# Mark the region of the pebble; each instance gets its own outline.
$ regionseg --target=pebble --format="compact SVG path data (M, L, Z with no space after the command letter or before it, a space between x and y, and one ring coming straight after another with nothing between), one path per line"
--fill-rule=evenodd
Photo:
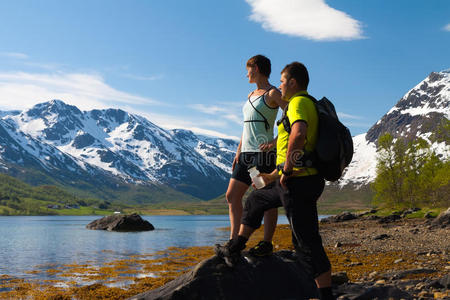
M390 237L389 235L385 234L381 234L376 236L375 235L374 240L382 240Z
M342 246L342 243L341 242L337 242L334 247L337 248Z
M422 291L418 293L417 296L420 297L427 298L433 296L426 291Z
M419 282L415 287L415 289L420 290L421 290L427 285L425 283L421 282Z
M448 299L446 298L450 297L450 292L435 292L434 295L434 299Z
M374 283L377 285L382 285L386 284L386 281L384 280L379 280Z
M369 278L374 278L378 273L379 272L375 271L369 274Z
M346 266L350 267L363 265L363 263L359 262L355 262L351 263L347 265Z
M397 263L403 262L403 258L402 260L401 258L396 260L395 259L394 264L399 264Z

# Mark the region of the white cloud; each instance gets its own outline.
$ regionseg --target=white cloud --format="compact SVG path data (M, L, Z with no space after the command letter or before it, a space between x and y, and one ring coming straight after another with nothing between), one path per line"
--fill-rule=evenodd
M108 85L101 76L92 74L70 73L63 73L59 72L50 74L38 73L12 72L14 73L0 73L0 107L8 109L23 109L32 106L37 103L54 99L59 99L83 109L103 108L115 106L113 104L153 104L164 105L152 99L120 91Z
M131 74L123 74L123 78L124 77L136 80L145 81L151 81L163 79L165 77L162 75L144 76L137 75Z
M106 83L103 77L97 74L66 73L61 72L43 73L11 72L0 72L0 110L21 110L30 108L36 104L56 99L60 99L66 103L77 106L81 110L101 109L115 107L145 117L158 126L168 129L178 128L191 130L195 133L226 138L237 139L228 133L234 127L235 123L242 124L239 115L240 111L235 112L237 106L229 104L229 108L219 109L223 104L218 105L214 110L217 114L211 114L207 106L200 105L196 107L197 112L203 110L204 114L202 117L185 115L181 117L175 113L171 115L151 112L146 110L136 108L136 105L152 107L156 106L166 108L170 107L170 104L158 102L152 99L117 90ZM191 106L185 109L193 109Z
M303 37L308 39L320 41L343 40L351 40L363 38L361 22L353 18L344 12L335 9L327 5L324 0L245 0L252 8L251 20L262 24L263 28L269 31L275 32L292 36Z
M14 52L0 52L0 56L6 57L8 58L23 59L27 59L29 58L28 55L22 53Z
M132 113L142 116L158 126L162 127L166 129L181 129L190 130L197 134L199 134L230 139L240 140L235 136L223 133L216 130L202 128L200 127L215 128L222 128L225 130L229 130L229 124L223 120L219 119L213 119L201 118L201 120L196 118L194 119L180 118L174 115L159 114L146 112L138 111L131 107L126 107L125 110Z
M343 122L344 125L348 127L361 128L369 128L374 124L372 123L356 122Z
M215 115L219 119L223 118L231 121L238 125L242 125L242 102L239 107L232 102L228 103L221 102L221 106L215 105L194 104L189 106L191 108L200 112L211 115Z
M352 115L340 112L337 112L339 118L348 119L355 119L360 120L358 119L363 119L363 117L359 116Z
M446 31L449 31L450 33L450 24L448 24L445 26L444 27L443 29Z
M236 136L227 135L220 132L194 127L189 127L184 129L190 130L196 134L206 135L209 136L222 138L235 140L239 142L240 138Z

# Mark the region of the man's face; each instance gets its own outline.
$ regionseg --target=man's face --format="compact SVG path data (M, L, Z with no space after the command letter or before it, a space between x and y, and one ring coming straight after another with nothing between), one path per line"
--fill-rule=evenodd
M282 73L281 76L279 89L281 92L281 98L285 101L289 101L291 92L290 94L289 80L287 77L286 73Z

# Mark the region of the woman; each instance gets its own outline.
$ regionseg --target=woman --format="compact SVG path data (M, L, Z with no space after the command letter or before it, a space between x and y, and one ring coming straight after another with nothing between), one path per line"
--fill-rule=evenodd
M271 173L275 168L275 164L276 154L273 150L276 141L273 137L273 129L279 106L283 109L287 102L281 101L281 94L278 89L271 85L268 80L271 72L271 64L269 59L262 55L256 55L248 60L246 66L249 83L255 83L257 88L248 95L248 100L243 107L244 121L243 133L236 154L232 167L232 174L226 194L226 198L229 206L229 213L231 229L230 234L230 240L237 238L243 210L242 199L252 182L249 174L248 169L254 166L262 173ZM277 209L271 209L264 214L264 240L250 250L251 254L262 256L271 254L273 249L272 240L277 221Z

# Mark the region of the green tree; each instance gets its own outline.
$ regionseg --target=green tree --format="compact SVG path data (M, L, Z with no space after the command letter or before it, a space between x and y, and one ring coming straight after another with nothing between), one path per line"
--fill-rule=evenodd
M383 203L392 206L397 206L404 202L404 191L403 187L406 146L400 140L394 141L394 138L388 133L379 137L378 144L377 169L377 176L373 184L373 187L376 192L375 199L377 203Z
M375 199L375 203L393 207L415 207L419 205L425 205L435 207L440 205L445 206L449 206L450 178L450 167L448 159L441 159L431 148L427 141L419 138L408 141L404 138L397 138L396 140L389 134L385 134L379 138L377 161L377 176L372 186L376 192Z
M450 161L447 160L440 165L436 172L434 177L432 179L433 192L432 193L433 198L431 199L433 204L437 206L444 207L450 207Z
M409 207L416 207L422 193L424 176L423 175L423 167L430 159L430 152L429 145L424 139L419 138L408 142L404 158L404 165L401 165L403 177L403 186L404 194L406 198L405 201Z

